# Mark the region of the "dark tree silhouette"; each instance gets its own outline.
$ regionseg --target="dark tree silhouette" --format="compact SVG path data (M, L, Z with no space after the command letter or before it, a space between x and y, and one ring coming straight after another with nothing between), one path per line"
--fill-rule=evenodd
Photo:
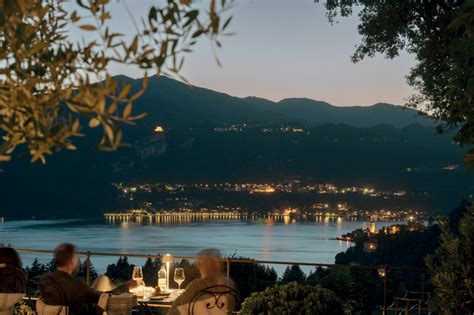
M299 284L304 284L306 280L306 276L304 272L301 269L299 265L292 265L291 267L289 266L286 268L279 283L284 284L293 282L297 282Z
M107 275L112 281L117 282L123 282L127 281L131 279L133 269L133 265L130 264L127 257L119 257L118 262L107 266L107 269L105 275Z
M259 263L232 263L230 267L230 277L235 283L240 293L241 299L244 299L254 292L262 291L266 288L275 285L277 280L277 274L274 269ZM232 257L234 258L249 259L242 257Z
M144 281L147 286L151 286L156 287L157 285L157 274L160 269L162 264L161 259L156 258L156 259L147 258L147 259L142 269L143 273Z
M462 146L474 145L474 82L472 75L474 68L474 41L472 16L474 12L474 2L470 0L399 1L347 0L345 1L327 1L326 4L331 22L338 15L347 16L352 14L356 6L361 21L358 28L362 41L351 59L356 62L379 53L391 58L398 56L401 51L406 50L416 57L417 62L408 76L408 83L419 92L410 98L409 105L428 111L443 123L439 125L439 131L456 130L455 141ZM465 160L468 165L474 166L474 149L466 154Z

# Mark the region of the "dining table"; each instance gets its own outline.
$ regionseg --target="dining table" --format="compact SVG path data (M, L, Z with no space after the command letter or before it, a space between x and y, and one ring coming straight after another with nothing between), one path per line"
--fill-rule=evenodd
M130 292L137 296L138 307L141 308L149 314L155 314L154 310L162 308L170 308L175 300L180 294L183 290L171 289L167 290L164 294L155 294L155 289L151 287L142 287Z

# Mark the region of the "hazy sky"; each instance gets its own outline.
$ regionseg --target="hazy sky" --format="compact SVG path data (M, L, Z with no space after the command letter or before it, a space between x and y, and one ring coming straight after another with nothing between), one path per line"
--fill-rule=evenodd
M223 47L217 51L222 67L218 66L214 59L210 43L204 39L187 59L184 68L183 74L192 84L243 97L248 96L259 96L277 101L289 97L306 97L329 102L335 105L370 105L377 102L386 102L400 104L413 92L406 82L405 77L414 62L413 57L405 54L393 60L388 60L380 56L354 64L349 59L360 39L357 30L357 16L339 19L339 24L332 25L327 21L323 4L308 0L235 0L235 6L231 12L234 17L229 30L237 34L222 39ZM145 0L127 0L135 18L144 15L153 1ZM114 18L118 17L116 27L126 32L131 26L124 22L127 18L121 7L117 7ZM137 72L125 69L114 68L114 73L124 73L134 77L141 76Z

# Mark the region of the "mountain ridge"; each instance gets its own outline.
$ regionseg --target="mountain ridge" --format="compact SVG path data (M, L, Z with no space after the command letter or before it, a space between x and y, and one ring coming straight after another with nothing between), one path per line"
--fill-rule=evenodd
M425 116L420 115L418 111L398 105L380 102L371 105L337 106L324 101L298 97L291 97L283 99L277 102L256 96L240 97L202 87L191 85L166 77L151 77L149 81L147 91L135 103L138 110L146 111L151 119L160 121L164 123L203 122L210 122L218 124L225 123L293 123L313 124L341 123L356 127L369 127L384 124L392 125L399 128L415 123L425 126L434 127L434 121ZM141 79L135 79L121 75L116 78L133 84L137 89ZM154 106L157 102L160 106Z
M393 104L382 101L380 101L370 105L338 105L332 104L326 101L309 98L310 97L294 96L286 97L276 101L264 98L259 96L251 95L242 97L233 95L229 93L218 91L207 87L191 84L186 83L167 76L162 75L158 80L163 79L169 80L190 88L195 88L217 93L241 100L256 99L261 101L265 101L270 103L277 104L289 100L304 100L313 101L319 103L324 103L332 107L341 108L357 108L362 107L364 108L382 105L387 105L403 109L411 109L401 105L397 104ZM120 80L127 81L139 81L144 78L134 78L123 74L119 74L112 77ZM150 77L149 79L156 79L156 77Z

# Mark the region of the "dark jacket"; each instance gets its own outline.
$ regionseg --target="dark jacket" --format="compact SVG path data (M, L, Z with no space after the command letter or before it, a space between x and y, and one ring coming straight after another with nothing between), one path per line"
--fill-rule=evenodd
M47 274L40 278L40 287L41 297L47 305L60 305L69 307L69 314L77 314L84 313L83 309L88 305L98 303L101 293L93 289L80 279L77 279L65 272L57 270L53 273ZM120 294L128 291L128 285L125 284L109 292L113 294Z
M22 269L18 267L12 265L4 264L0 264L0 293L26 293L27 279L27 273Z

